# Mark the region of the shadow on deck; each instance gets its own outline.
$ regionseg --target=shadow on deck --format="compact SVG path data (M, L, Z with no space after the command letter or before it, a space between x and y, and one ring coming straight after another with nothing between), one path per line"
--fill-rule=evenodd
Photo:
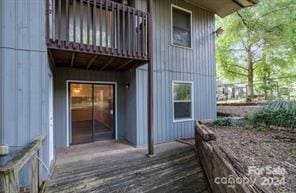
M209 192L206 178L201 167L194 151L190 146L174 142L156 145L155 147L156 155L154 158L146 158L146 148L134 148L125 144L110 142L100 142L95 144L76 146L63 150L58 153L54 172L48 183L47 193L61 192L65 193L107 192L117 192L123 193L130 192L134 193L151 192L157 192L161 193L168 192L186 192L190 193L199 192Z

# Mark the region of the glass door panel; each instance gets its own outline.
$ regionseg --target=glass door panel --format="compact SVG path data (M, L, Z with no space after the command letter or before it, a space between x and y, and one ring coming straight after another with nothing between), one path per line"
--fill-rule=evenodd
M81 84L71 83L70 86L70 105L71 117L72 139L72 144L78 144L92 142L93 140L93 85L91 84Z
M94 136L95 140L109 139L114 138L114 113L115 115L114 108L114 92L113 85L94 85L94 128L95 126L94 132Z

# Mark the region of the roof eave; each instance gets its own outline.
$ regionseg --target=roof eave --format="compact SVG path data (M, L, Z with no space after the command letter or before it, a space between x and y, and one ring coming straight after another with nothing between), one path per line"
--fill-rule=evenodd
M186 2L199 7L206 10L218 15L221 17L225 17L241 9L253 6L259 2L256 0L224 0L224 4L223 2L219 4L218 1L216 1L212 0L212 3L209 2L211 1L195 0L183 0Z

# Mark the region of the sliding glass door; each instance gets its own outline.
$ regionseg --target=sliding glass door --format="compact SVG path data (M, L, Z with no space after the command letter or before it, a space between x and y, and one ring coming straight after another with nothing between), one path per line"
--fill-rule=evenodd
M75 83L70 83L70 97L70 114L71 140L71 144L79 144L92 142L102 140L110 139L114 138L114 97L114 85L104 84Z
M94 114L95 140L106 139L114 138L113 134L114 134L113 130L114 126L114 108L113 85L94 85Z

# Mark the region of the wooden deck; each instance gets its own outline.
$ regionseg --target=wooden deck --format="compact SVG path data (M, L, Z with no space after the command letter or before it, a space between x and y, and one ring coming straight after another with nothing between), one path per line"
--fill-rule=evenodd
M100 142L92 145L76 146L59 152L54 172L48 183L47 192L52 193L59 192L68 193L105 192L111 192L124 193L129 192L136 193L149 192L158 193L173 192L204 193L208 192L208 185L205 176L194 151L190 146L174 142L157 145L155 146L156 156L152 158L146 158L146 148L134 148L124 144L118 144L114 142ZM78 150L81 150L83 156L79 155Z

